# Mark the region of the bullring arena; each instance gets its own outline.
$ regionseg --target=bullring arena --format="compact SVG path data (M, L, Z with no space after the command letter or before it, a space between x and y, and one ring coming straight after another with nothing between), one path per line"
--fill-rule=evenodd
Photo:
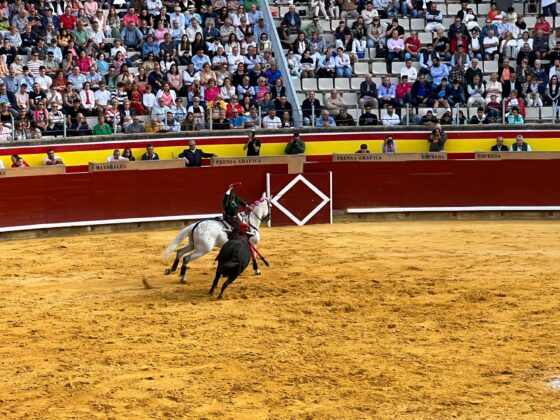
M430 222L349 223L264 229L262 250L273 266L257 278L248 271L229 288L221 303L207 295L214 269L210 255L192 263L187 286L162 275L161 253L176 231L164 231L25 240L1 243L1 314L2 330L0 415L5 418L218 418L397 418L557 418L560 412L559 394L546 383L560 375L558 362L560 277L558 222Z
M376 146L386 133L343 133L330 144L304 132L313 154L288 160L275 156L287 134L272 137L259 161L234 160L237 139L203 138L198 143L206 150L223 147L225 160L208 162L199 168L182 168L172 159L186 139L170 139L163 161L149 166L94 164L75 160L83 153L105 155L123 142L63 146L60 154L71 164L57 172L41 173L42 167L6 170L0 178L0 323L0 416L7 418L445 418L555 419L560 416L559 314L559 158L552 145L560 136L559 132L524 132L538 151L513 155L473 153L468 141L487 151L493 142L489 131L469 136L450 132L450 153L434 155L421 150L420 133L394 133L405 152L389 158L372 153L369 160L354 160L352 152L364 141ZM188 264L186 285L180 284L177 273L165 277L162 252L184 225L219 214L225 186L240 180L239 195L255 201L264 191L271 201L272 227L262 225L260 250L272 266L255 277L249 269L228 288L222 301L208 295L215 268L216 251ZM145 146L146 140L135 140L135 154ZM514 136L504 131L508 144Z

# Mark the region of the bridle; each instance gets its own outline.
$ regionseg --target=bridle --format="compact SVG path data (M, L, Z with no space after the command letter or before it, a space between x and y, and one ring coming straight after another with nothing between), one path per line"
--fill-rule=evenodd
M244 213L247 215L247 222L252 229L256 231L259 231L258 227L254 226L250 223L250 218L251 214L258 219L261 223L270 221L271 214L271 203L268 197L261 197L261 198L252 203L248 205ZM263 217L261 217L254 211L262 202L266 201L268 210L267 215Z

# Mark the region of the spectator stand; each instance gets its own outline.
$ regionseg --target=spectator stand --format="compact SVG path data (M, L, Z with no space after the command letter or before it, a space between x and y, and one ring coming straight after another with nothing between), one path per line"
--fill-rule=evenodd
M389 75L392 84L397 84L400 77L400 71L405 62L394 61L388 74L385 58L377 58L375 48L367 48L363 58L359 58L352 64L353 70L351 78L306 78L294 79L297 86L297 93L300 103L305 100L309 91L315 91L322 106L331 89L335 89L342 95L348 111L358 125L362 109L359 104L359 96L357 92L365 74L371 73L378 88L384 75ZM526 107L526 114L524 118L526 123L556 123L559 114L555 103L542 106ZM423 48L432 41L432 33L425 31L426 23L425 18L403 17L399 10L398 23L405 29L405 38L413 30L418 31L418 36ZM436 0L437 8L443 12L444 35L447 36L448 29L454 22L455 17L461 9L460 1L446 2ZM539 2L537 10L529 10L527 2L517 1L512 4L518 14L523 16L529 32L533 37L533 29L537 20L537 12L541 12ZM335 47L335 30L341 18L326 20L321 14L319 23L324 32L322 36L326 46ZM440 108L434 110L439 119L447 111L451 111L453 123L458 124L458 115L460 110L468 121L476 114L476 107L468 107L458 104L450 109ZM490 82L490 76L498 71L500 64L499 60L487 61L479 60L479 67L483 72L483 82ZM478 4L471 3L467 5L475 12L479 25L482 27L490 9L490 2L482 2ZM295 10L300 14L302 22L301 27L305 28L311 21L313 12L310 7L299 5ZM273 12L278 26L289 6L277 6L277 12ZM384 121L382 108L375 108L372 110L376 115L381 125ZM501 124L507 123L507 111L504 115L504 103L507 98L503 98L502 105ZM545 18L554 29L559 18L549 16ZM408 105L401 110L395 108L401 117L408 112ZM341 19L346 21L347 27L351 27L357 19ZM425 112L421 107L415 108L415 113L421 117ZM381 19L382 24L389 24L393 18ZM297 34L290 35L290 42L295 41ZM450 67L450 62L446 60L441 63ZM412 65L419 69L419 64L416 60ZM284 49L284 55L289 50ZM403 124L408 125L408 119ZM311 121L312 127L315 121Z

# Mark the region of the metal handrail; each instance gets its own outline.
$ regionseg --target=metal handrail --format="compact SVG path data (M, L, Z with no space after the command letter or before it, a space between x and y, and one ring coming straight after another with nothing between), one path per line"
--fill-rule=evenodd
M260 0L260 7L265 23L269 28L269 36L272 45L272 49L277 67L282 73L284 85L286 89L286 95L288 100L292 105L292 118L296 127L301 127L303 124L301 105L298 100L297 93L292 77L289 72L288 66L274 22L269 5L267 0Z

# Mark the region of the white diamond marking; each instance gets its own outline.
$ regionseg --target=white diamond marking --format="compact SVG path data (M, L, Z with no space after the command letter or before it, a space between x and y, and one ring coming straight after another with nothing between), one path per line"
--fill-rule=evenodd
M291 181L277 194L270 201L298 226L303 226L329 202L331 199L301 174L299 174ZM279 203L279 201L296 183L302 182L314 192L322 200L305 218L300 220L289 210Z

